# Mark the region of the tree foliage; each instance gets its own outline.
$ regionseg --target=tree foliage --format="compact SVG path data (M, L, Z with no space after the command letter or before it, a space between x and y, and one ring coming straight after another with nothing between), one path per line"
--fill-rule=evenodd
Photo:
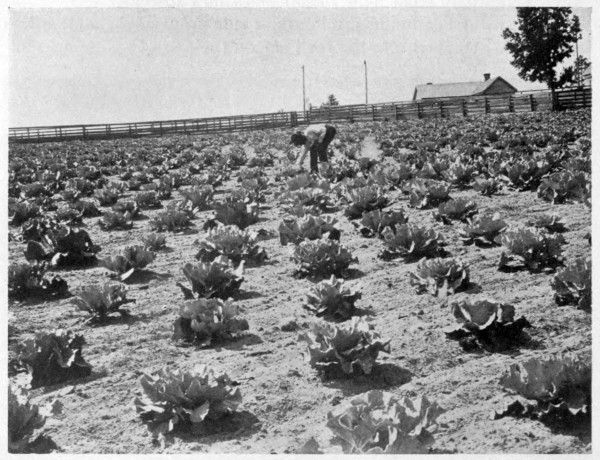
M340 105L338 100L337 99L334 94L330 94L329 96L328 94L327 101L321 105L323 107L339 106Z
M507 28L502 32L503 38L507 41L505 47L511 54L513 59L510 63L519 70L519 76L525 80L545 83L553 91L572 81L574 74L574 70L572 66L564 68L560 74L557 66L565 59L570 57L581 30L578 16L572 14L571 8L528 8L517 8L517 30L513 31Z

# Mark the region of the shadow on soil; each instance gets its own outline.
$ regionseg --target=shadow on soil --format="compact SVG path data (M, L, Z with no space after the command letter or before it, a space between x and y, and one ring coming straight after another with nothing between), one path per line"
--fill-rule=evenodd
M146 270L140 270L140 271L133 273L128 279L123 282L126 284L146 284L151 281L158 280L166 280L174 277L173 275L168 273L164 274L158 273L152 271Z
M237 337L224 343L216 344L213 348L218 351L222 349L233 350L242 350L246 347L263 343L263 341L260 337L252 333L248 333Z
M172 436L177 438L185 442L198 442L204 444L211 444L214 442L221 442L234 439L244 439L249 437L256 433L261 429L262 425L259 419L253 414L247 411L239 411L217 420L212 420L208 423L202 423L186 431L173 432Z
M123 310L123 314L116 316L106 316L101 322L99 321L87 320L87 323L90 327L97 328L102 328L108 326L125 324L130 325L138 321L142 320L147 320L146 322L151 319L144 316L133 315L127 311ZM86 321L83 320L84 324Z
M235 297L236 300L249 300L259 298L263 296L263 294L259 292L255 291L240 290L238 294Z
M386 363L374 365L371 375L362 374L358 375L354 374L348 375L343 373L340 367L331 366L321 373L321 379L324 385L333 388L341 390L345 396L349 396L354 395L375 389L386 389L399 386L408 383L412 378L411 372L394 364Z
M588 444L592 442L591 421L589 417L583 417L576 421L574 416L574 420L567 421L567 423L544 423L550 430L554 434L558 434L576 437L583 443Z
M11 299L8 305L14 306L20 308L25 307L34 307L44 303L53 301L69 299L74 296L70 292L66 292L59 295L43 295L31 296L24 299ZM44 308L48 307L44 304Z
M57 391L59 391L68 387L72 387L72 391L76 392L78 386L82 385L101 379L105 377L109 374L107 370L102 368L96 370L92 370L92 372L89 376L81 378L67 380L63 382L51 385L47 385L39 388L43 388L43 393L47 393Z

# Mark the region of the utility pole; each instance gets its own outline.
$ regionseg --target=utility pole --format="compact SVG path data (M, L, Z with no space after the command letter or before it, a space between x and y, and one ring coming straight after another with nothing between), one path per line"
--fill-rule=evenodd
M578 88L582 86L581 83L581 72L579 59L578 46L578 42L580 37L578 35L576 43L576 55L575 68L576 74L577 86Z
M305 117L306 115L306 106L305 87L305 69L303 64L302 69L302 79L303 99L303 113Z
M368 88L367 71L367 65L366 60L364 60L365 76L365 104L368 104Z

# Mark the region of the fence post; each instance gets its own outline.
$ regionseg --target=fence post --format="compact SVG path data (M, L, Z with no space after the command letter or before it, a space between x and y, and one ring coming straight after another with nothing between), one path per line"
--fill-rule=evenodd
M509 94L509 112L514 112L514 102L513 98L511 94Z
M417 102L417 115L419 119L422 118L421 107L421 103L419 102Z
M534 99L533 94L531 94L529 95L530 103L530 111L535 111L535 103Z
M27 138L29 141L30 137L30 128L27 128Z
M465 99L462 99L462 108L463 116L466 117L468 116L467 104Z
M440 117L442 118L444 117L443 108L443 101L440 101Z
M489 109L489 105L488 98L486 97L484 97L485 113L488 114L490 110Z

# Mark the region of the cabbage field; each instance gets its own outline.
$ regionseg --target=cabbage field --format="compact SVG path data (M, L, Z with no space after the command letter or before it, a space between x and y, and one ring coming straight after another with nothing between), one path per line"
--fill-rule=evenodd
M122 453L591 453L591 112L584 110L421 120L338 124L329 167L316 177L294 164L289 139L292 129L223 134L36 144L9 145L9 364L9 450L13 452Z

